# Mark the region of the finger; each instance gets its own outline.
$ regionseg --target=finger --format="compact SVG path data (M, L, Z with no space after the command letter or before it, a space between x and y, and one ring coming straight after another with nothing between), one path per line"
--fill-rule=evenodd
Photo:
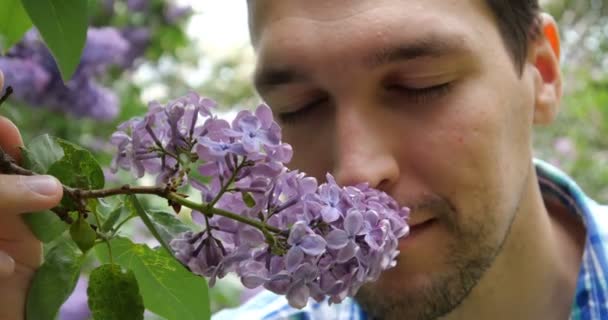
M0 91L3 91L4 80L4 76L1 70L0 71Z
M15 269L15 262L9 255L2 251L0 251L0 278L7 277L13 274Z
M0 175L0 213L4 213L8 212L19 213L38 211L48 209L57 205L61 199L63 191L61 185L57 179L51 176L30 176L8 175Z
M0 147L10 155L17 161L21 160L20 159L20 152L19 148L23 143L18 129L11 121L4 117L0 116Z

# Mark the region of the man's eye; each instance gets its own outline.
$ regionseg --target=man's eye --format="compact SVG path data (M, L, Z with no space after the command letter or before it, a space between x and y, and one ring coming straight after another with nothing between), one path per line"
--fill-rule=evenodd
M390 91L398 94L405 97L415 104L421 104L430 103L434 99L440 98L446 94L451 90L452 86L452 82L450 82L441 84L429 87L421 88L416 88L406 87L399 85L388 85L386 89Z
M322 97L305 104L300 107L294 109L296 111L278 113L278 118L281 123L286 124L292 124L296 123L312 113L319 106L327 101L327 97Z

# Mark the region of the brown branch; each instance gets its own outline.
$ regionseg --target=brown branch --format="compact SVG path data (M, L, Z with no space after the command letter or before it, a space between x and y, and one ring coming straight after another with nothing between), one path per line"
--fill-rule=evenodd
M0 105L2 105L9 97L13 92L13 88L11 86L7 86L6 90L5 88L5 92L0 98Z
M216 214L250 225L259 229L268 237L271 235L267 232L272 232L278 234L284 234L284 231L258 220L253 219L217 208L204 203L196 203L189 200L177 193L168 186L153 187L149 186L135 186L125 185L115 188L92 190L84 190L70 187L63 185L64 195L66 194L78 203L85 199L100 198L118 195L130 195L143 194L156 195L194 210L199 211L208 216ZM5 152L0 147L0 172L10 174L16 174L30 176L37 173L21 167ZM72 220L68 214L67 209L60 207L52 209L64 222L72 224Z
M27 176L31 176L37 174L30 170L20 167L11 156L7 153L0 147L0 171L1 173L22 175ZM55 208L51 209L60 219L69 224L73 223L73 221L69 215L67 209L60 207ZM64 186L64 193L68 187Z

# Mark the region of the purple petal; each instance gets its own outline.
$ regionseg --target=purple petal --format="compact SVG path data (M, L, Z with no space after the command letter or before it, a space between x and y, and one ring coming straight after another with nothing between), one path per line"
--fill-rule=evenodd
M318 269L310 263L302 263L294 272L294 279L300 280L304 280L306 284L307 283L314 281L317 277L318 273Z
M218 167L216 163L212 162L208 162L198 167L198 172L202 175L204 176L211 177L218 174Z
M240 119L239 123L238 123L243 132L250 133L256 132L260 129L261 125L260 120L256 117L252 115L251 116L247 116Z
M337 294L344 289L345 285L344 281L340 280L336 280L332 275L331 277L331 273L324 273L320 278L320 284L321 288L326 294L331 295L335 295Z
M323 219L323 221L327 223L331 223L339 219L340 217L340 211L335 208L328 206L326 206L321 209L321 215Z
M340 249L344 247L348 244L348 235L345 231L337 229L332 231L326 236L327 247L335 250Z
M383 244L385 233L382 229L378 228L376 228L370 232L365 235L365 242L369 245L372 250L379 250Z
M309 229L305 223L306 222L296 222L293 226L290 232L288 239L288 244L293 245L295 245L302 241L302 240L307 233L308 233L308 229Z
M288 276L282 275L280 276L274 276L267 282L264 285L265 288L277 294L282 295L286 294L290 287L291 282Z
M241 281L244 286L249 289L253 289L258 287L265 283L266 279L255 274L246 274L248 275L244 275L241 277Z
M291 272L297 268L299 264L303 261L304 257L304 252L301 248L297 246L293 246L288 252L285 259L286 263L287 270Z
M326 176L326 180L329 185L332 185L337 186L337 184L334 177L329 173L327 173Z
M222 264L224 265L224 269L228 269L239 263L251 258L251 252L245 247L240 247L242 248L238 248L236 252L235 252L223 259Z
M279 274L279 273L285 269L285 258L283 257L272 256L270 262L269 270L270 274L275 275Z
M357 235L360 231L363 225L363 217L360 212L361 211L354 209L352 209L348 211L346 216L344 220L344 228L345 230L351 237Z
M287 298L289 305L295 308L300 309L304 308L307 305L310 294L309 288L302 282L298 282L290 288L287 293Z
M312 193L316 191L318 186L317 181L314 177L306 177L300 180L300 187L299 187L301 195L305 194Z
M273 121L273 117L271 109L265 104L262 104L257 107L255 114L257 116L261 123L263 128L269 128L271 125Z
M265 239L263 233L258 229L252 227L246 226L248 227L243 227L239 232L240 239L241 239L243 243L251 247L255 247L260 245L260 244L264 243Z
M349 241L347 245L338 252L337 259L338 262L341 263L347 262L349 260L354 257L357 251L358 247L353 241Z
M299 246L305 253L312 256L316 256L321 254L325 251L326 243L325 239L319 235L314 234L314 235L305 236L300 243Z
M367 210L364 215L364 221L366 225L370 228L374 228L378 223L379 217L377 212L373 210Z

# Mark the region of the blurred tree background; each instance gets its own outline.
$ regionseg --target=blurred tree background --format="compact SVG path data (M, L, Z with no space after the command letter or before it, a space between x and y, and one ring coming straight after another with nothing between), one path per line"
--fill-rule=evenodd
M553 163L572 176L589 196L601 203L608 203L608 0L548 0L541 2L544 8L556 18L561 29L562 46L563 48L561 60L564 78L564 99L556 122L550 126L536 129L535 147L538 157Z
M80 144L92 150L103 167L109 167L113 151L106 141L118 124L145 111L147 102L153 99L165 100L193 90L218 101L228 118L235 108L253 108L258 101L250 83L252 64L250 48L245 44L211 60L202 52L188 28L193 13L201 15L187 5L169 0L89 0L91 24L82 62L73 78L66 84L62 83L56 66L33 29L20 44L0 54L0 68L5 74L6 84L14 87L15 93L2 113L10 118L19 126L26 141L44 132ZM589 195L601 203L608 203L608 0L546 0L540 2L557 20L561 29L565 97L556 124L537 128L535 138L536 156L556 165L572 176ZM241 298L241 287L236 279L228 277L211 290L212 310L238 305ZM62 319L88 319L85 286L80 285L62 312ZM130 182L128 174L113 175L107 170L108 185ZM147 206L167 206L148 199ZM223 30L195 30L195 33L218 32ZM143 229L134 224L133 233ZM149 241L143 232L140 240ZM220 18L229 20L234 18L227 16Z
M57 66L35 29L29 30L21 42L10 48L0 48L0 67L5 77L5 85L13 88L14 92L2 109L2 115L11 119L19 128L26 143L36 136L47 133L80 144L93 152L105 171L107 187L134 182L129 173L121 172L114 174L110 171L112 157L115 151L109 144L109 138L119 124L132 117L144 115L150 100L166 101L193 91L212 98L220 104L220 114L231 117L230 109L255 107L256 100L249 78L251 63L247 63L247 47L229 52L220 57L208 58L195 37L197 32L216 32L216 30L190 30L193 15L205 17L205 12L196 12L194 5L198 1L158 0L89 0L89 29L81 62L75 74L67 83L63 83ZM59 320L84 320L90 318L86 293L87 271L95 267L91 259L70 299L63 305ZM242 288L237 280L230 277L221 281L209 291L212 311L239 304ZM146 229L136 220L125 227L136 241L157 245ZM149 208L167 209L167 204L153 197L141 197L142 203ZM146 319L159 319L154 314L147 312ZM155 182L144 178L140 183L149 185ZM179 215L185 220L190 219L187 211Z

